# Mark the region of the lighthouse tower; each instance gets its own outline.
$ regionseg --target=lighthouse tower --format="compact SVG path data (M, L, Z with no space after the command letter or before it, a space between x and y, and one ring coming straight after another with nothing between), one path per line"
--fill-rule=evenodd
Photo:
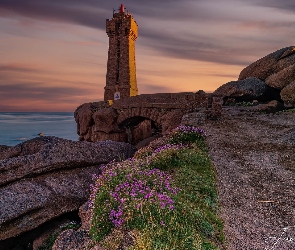
M138 26L131 14L125 12L125 9L122 3L118 12L113 14L112 20L106 19L106 32L109 38L109 44L107 68L106 81L104 96L104 101L115 100L137 95L138 93L136 75L135 48L135 41L138 35Z

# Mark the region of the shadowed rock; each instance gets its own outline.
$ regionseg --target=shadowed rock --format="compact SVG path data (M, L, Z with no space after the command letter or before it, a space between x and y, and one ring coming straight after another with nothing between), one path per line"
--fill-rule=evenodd
M219 87L213 94L219 96L221 96L225 98L234 98L238 101L248 100L252 100L257 99L264 95L267 90L267 85L262 81L257 78L253 77L251 77L243 80L233 81L227 83Z

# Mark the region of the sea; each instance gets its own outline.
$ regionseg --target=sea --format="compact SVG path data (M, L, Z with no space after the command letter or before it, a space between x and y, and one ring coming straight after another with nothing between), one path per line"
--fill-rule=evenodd
M39 134L46 136L54 136L75 141L79 140L78 139L77 130L77 126L72 112L0 112L0 145L14 146L27 140L29 140L40 136Z

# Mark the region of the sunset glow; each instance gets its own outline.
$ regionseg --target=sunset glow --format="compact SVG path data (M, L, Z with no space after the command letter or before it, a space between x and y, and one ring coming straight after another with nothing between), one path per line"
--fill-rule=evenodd
M280 48L294 45L295 4L290 0L276 1L272 0L252 1L241 0L201 1L190 0L186 1L136 1L126 0L124 4L128 11L132 14L138 25L139 34L136 45L137 82L139 93L182 92L203 90L207 92L212 92L224 83L237 79L241 70L254 61ZM105 32L105 20L112 17L113 8L119 8L121 2L115 0L111 1L74 0L46 1L22 0L0 1L0 111L73 111L82 103L103 100L107 62L108 38Z

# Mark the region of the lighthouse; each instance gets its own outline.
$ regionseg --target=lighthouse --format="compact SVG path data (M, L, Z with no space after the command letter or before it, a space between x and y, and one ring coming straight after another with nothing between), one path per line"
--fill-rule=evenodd
M135 42L138 36L138 25L130 13L126 12L123 3L117 12L113 11L113 19L106 19L106 32L109 38L108 59L107 63L106 84L104 94L104 100L106 101L122 99L132 96L136 96L138 93L136 74L135 47Z

